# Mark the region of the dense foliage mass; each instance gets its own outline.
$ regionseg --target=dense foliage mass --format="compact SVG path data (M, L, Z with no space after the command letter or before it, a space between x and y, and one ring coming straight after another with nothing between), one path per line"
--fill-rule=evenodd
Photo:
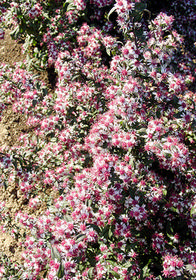
M195 108L196 96L193 85L194 79L194 65L188 53L184 50L182 37L173 28L174 16L161 12L152 20L146 1L108 0L40 1L30 0L28 1L3 1L1 22L4 27L14 27L13 37L24 39L24 49L29 55L28 65L40 68L53 68L58 77L54 92L49 94L44 83L38 80L21 65L11 68L6 65L0 65L0 108L2 112L11 103L14 111L25 115L29 126L34 128L34 134L27 133L20 136L20 145L11 147L2 147L0 161L0 184L2 189L13 182L23 191L29 201L29 206L36 209L42 202L38 192L51 187L59 192L59 196L40 217L35 217L19 211L15 217L19 224L28 228L29 233L23 243L23 264L13 264L8 261L1 265L0 272L2 279L40 279L44 280L61 279L121 279L125 280L152 279L196 279L196 254L195 249L196 227L196 160L195 156L196 128ZM2 201L0 205L2 226L3 230L10 232L6 225L6 204ZM12 235L18 235L17 229L12 229ZM0 35L2 39L4 32L1 28Z

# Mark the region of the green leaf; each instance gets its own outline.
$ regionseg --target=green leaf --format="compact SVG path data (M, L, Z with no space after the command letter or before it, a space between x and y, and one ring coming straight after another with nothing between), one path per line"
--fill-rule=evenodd
M76 237L76 241L79 243L80 242L86 238L86 235L84 234L80 234Z
M110 272L115 278L120 279L120 275L116 272L114 271L110 271Z
M35 107L38 102L38 101L34 99L32 102L33 107Z
M156 113L157 118L160 118L161 116L161 110L157 110Z
M142 29L137 29L133 32L136 34L134 35L138 37L138 39L143 40L145 39L144 32L143 34L143 29L141 28Z
M110 55L111 50L107 48L106 47L106 52L108 55L109 57Z
M89 268L88 273L89 278L92 279L93 277L94 271L94 267L90 267L92 268Z
M92 250L88 250L87 253L88 260L92 268L93 267L96 265L95 255L96 256L94 252L94 247Z
M109 227L109 225L108 225L104 227L102 231L102 236L103 236L107 239L108 239Z
M196 127L196 119L193 119L191 126L192 129L195 129Z
M191 272L195 270L195 267L193 265L189 264L184 266L186 267L186 270L191 271Z
M143 275L141 276L146 277L149 275L150 271L149 266L148 268L149 263L145 266L144 266L142 270L143 270Z
M129 162L129 166L130 164L132 168L135 169L135 158L133 157L131 157Z
M145 3L135 3L135 8L132 13L133 18L134 16L134 21L138 22L142 19L143 13L147 6L147 4Z
M98 226L94 224L88 224L86 225L90 228L91 226L99 235L101 231L99 227L100 226Z
M92 200L90 199L86 201L86 205L87 207L91 207L92 203Z
M137 131L140 135L145 135L146 133L146 128L142 128Z
M18 25L10 34L13 40L14 38L16 40L18 37L20 33L20 30Z
M117 262L112 260L108 260L106 261L112 265L112 266L116 266L117 264Z
M165 155L166 159L170 159L172 157L171 153L165 153Z
M113 232L111 228L109 228L108 235L108 236L110 240L113 236Z
M173 97L173 101L172 99L174 105L179 105L179 99L175 94Z
M58 269L57 276L59 278L61 278L65 275L64 268L61 262L60 265Z
M170 208L173 212L178 213L179 213L179 210L177 208L173 207Z
M8 186L6 182L4 181L3 183L5 190L9 187Z
M71 10L75 10L76 8L76 6L72 3L70 3L67 8L67 12Z
M17 158L16 160L13 156L13 160L12 163L14 166L16 170L17 168Z
M195 205L191 208L190 215L191 217L196 216L196 206Z
M67 222L73 222L73 218L72 220L71 216L67 215L66 214L65 219Z
M63 4L63 7L64 9L67 5L68 4L66 0Z
M133 263L129 261L127 261L123 266L125 267L123 268L128 268L132 267Z
M141 12L147 8L147 3L137 2L139 3L135 3L135 10Z
M108 17L108 21L110 16L116 9L116 7L113 7L108 14L107 19Z
M53 260L57 259L60 263L61 260L61 256L59 252L56 247L51 247L51 256Z
M167 190L165 188L163 191L163 195L166 196L167 194Z

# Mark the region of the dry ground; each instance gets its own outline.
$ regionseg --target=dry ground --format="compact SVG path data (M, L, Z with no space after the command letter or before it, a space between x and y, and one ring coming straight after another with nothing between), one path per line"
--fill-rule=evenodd
M0 190L0 202L5 201L7 209L6 213L10 218L10 222L9 226L14 228L18 226L15 222L15 214L19 211L36 216L38 216L43 213L46 208L46 203L43 202L42 204L36 211L29 207L27 198L23 194L18 187L14 185L10 185L6 190L2 188ZM14 113L10 105L6 110L3 111L3 115L0 124L0 148L4 145L9 146L17 145L18 138L21 133L27 131L27 126L25 122L25 118L23 115ZM8 30L6 30L4 40L0 40L0 63L4 63L10 65L11 68L16 62L24 62L25 56L22 52L22 44L15 41L11 39L10 35ZM22 262L21 255L22 250L21 241L22 241L20 237L18 238L10 234L6 231L2 230L2 223L0 220L0 250L1 254L5 255L12 261L18 263ZM47 72L38 73L48 86L50 91L53 89L50 85ZM26 233L28 233L26 229L20 229L20 235L22 236ZM55 195L50 188L47 192L48 196L55 196ZM45 194L40 193L39 195L44 198ZM1 263L1 255L0 256L0 265Z

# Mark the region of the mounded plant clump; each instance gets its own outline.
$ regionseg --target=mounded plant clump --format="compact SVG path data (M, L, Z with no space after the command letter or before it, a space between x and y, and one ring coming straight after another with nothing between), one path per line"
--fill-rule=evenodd
M15 238L21 238L23 247L22 262L16 264L2 256L0 271L1 279L66 280L71 279L120 279L125 280L196 279L196 254L195 249L196 227L196 179L195 136L196 126L195 109L196 95L194 91L194 64L189 55L183 48L183 38L173 29L174 17L161 12L152 20L146 1L43 1L32 1L15 1L2 3L2 24L16 27L12 35L25 40L24 47L31 57L27 62L29 67L54 69L57 76L54 92L49 92L45 84L24 68L24 64L18 65L12 68L4 64L0 66L0 107L2 114L7 105L12 105L13 111L25 115L31 132L22 134L19 145L10 147L0 147L0 185L2 190L13 184L23 192L31 209L36 210L42 204L43 197L39 195L50 188L59 193L58 197L52 200L48 198L48 209L39 216L18 211L15 218L19 226L11 229L8 222L9 214L4 201L0 201L0 213L2 230L11 234ZM24 236L20 236L20 230L23 226L28 229ZM3 39L3 28L0 35Z

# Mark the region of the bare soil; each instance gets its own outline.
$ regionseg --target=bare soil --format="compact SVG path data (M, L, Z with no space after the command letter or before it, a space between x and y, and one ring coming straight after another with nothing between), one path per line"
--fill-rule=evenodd
M13 184L7 187L7 189L1 188L0 191L0 202L6 202L6 209L4 213L11 219L9 223L4 230L2 221L0 221L0 251L2 255L6 255L12 262L21 264L23 262L21 256L23 249L22 244L24 234L28 234L28 230L24 228L20 228L18 237L14 235L6 228L19 228L15 221L15 216L18 211L29 214L34 216L38 216L46 210L47 205L46 201L44 202L35 210L29 207L28 200L21 191L18 187ZM9 107L3 111L2 117L0 123L0 148L5 145L10 147L18 144L18 139L20 135L30 129L26 124L25 117L21 114L14 113L11 106L7 106ZM12 40L9 30L6 30L4 40L0 40L0 63L4 63L10 65L11 68L18 62L24 62L25 58L25 54L22 53L22 43ZM48 87L49 91L53 91L53 86L50 82L50 73L46 72L38 73L43 81L44 80ZM47 196L55 197L55 192L51 189L47 189ZM39 193L39 195L43 200L45 196L44 193ZM0 257L0 265L1 263L1 255Z

